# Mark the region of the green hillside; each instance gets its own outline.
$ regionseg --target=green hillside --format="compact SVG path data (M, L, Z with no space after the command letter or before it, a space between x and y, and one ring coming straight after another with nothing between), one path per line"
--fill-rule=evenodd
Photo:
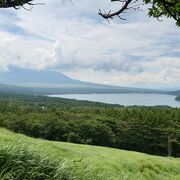
M7 179L34 179L38 180L49 179L58 179L68 180L72 179L83 180L93 179L98 180L119 180L132 179L136 180L138 179L147 180L145 179L173 180L180 179L180 159L153 156L135 152L125 151L109 148L100 147L85 145L81 145L66 143L49 141L30 138L23 135L13 133L4 129L0 129L0 179L4 180Z

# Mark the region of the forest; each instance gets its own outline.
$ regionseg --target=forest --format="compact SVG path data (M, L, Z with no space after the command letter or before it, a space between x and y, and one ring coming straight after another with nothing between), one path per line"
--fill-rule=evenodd
M142 152L155 155L180 157L180 109L166 106L147 107L143 106L142 107L134 106L129 107L84 101L71 100L59 98L52 98L44 96L0 94L0 126L15 132L21 133L33 137L56 141L60 141L101 146L112 147L127 150Z

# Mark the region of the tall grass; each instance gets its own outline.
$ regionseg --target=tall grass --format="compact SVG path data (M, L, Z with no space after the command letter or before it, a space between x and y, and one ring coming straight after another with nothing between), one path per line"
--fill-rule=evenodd
M0 180L180 180L180 159L176 158L169 158L149 155L141 153L126 151L110 148L99 147L95 146L83 145L59 142L48 141L39 139L30 138L20 134L16 134L0 128Z
M62 161L55 161L54 158L50 158L50 156L47 157L35 151L29 147L25 146L19 144L18 146L14 146L10 145L1 146L0 151L0 179L3 180L60 180L58 179L67 180L72 179L70 174L64 166L60 165L65 163Z

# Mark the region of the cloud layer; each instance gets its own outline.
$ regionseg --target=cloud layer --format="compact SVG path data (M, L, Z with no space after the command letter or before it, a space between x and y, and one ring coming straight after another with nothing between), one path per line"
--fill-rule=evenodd
M8 65L14 65L22 67L26 67L36 69L54 69L78 79L101 83L105 83L119 85L149 87L180 87L180 36L179 29L175 27L175 23L171 20L165 20L161 22L148 18L146 11L130 14L128 16L128 21L124 22L117 20L111 21L110 24L97 15L98 10L100 7L105 10L116 7L110 7L109 1L99 0L99 2L78 0L72 4L67 3L63 4L56 0L46 0L46 6L37 6L30 12L23 10L16 11L12 10L1 10L0 16L3 20L0 24L0 46L1 50L0 57L0 70L6 70Z

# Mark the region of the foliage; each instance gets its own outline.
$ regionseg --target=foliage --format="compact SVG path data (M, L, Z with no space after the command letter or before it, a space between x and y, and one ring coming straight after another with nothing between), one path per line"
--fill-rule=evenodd
M167 107L128 107L83 101L70 100L57 98L52 98L40 96L0 95L0 126L5 127L16 132L23 133L29 136L51 140L70 142L112 147L123 149L136 151L159 155L167 156L170 148L170 152L173 156L180 157L180 109Z
M177 26L180 26L180 1L178 0L144 0L146 4L152 4L152 6L149 10L149 14L150 18L151 16L157 18L161 18L159 17L166 16L168 18L173 18L176 22Z

